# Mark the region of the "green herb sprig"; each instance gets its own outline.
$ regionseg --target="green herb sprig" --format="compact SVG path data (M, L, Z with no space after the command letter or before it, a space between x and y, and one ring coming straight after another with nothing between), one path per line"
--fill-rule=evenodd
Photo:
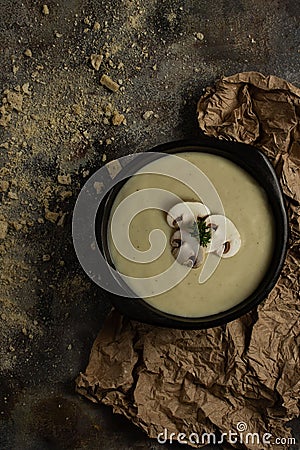
M192 229L191 236L195 237L199 240L200 244L200 246L205 247L208 245L211 239L211 227L207 225L206 226L205 219L203 218L198 218L194 223Z

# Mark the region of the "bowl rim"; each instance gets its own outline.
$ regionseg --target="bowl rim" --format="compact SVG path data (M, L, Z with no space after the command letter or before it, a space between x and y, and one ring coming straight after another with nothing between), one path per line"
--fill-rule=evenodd
M256 147L235 141L228 141L202 136L198 139L187 139L167 142L156 146L144 152L150 156L149 160L139 164L135 172L155 159L153 153L168 154L197 151L218 155L230 160L241 167L258 182L267 194L274 218L275 226L275 240L278 245L274 246L273 256L268 269L263 279L251 295L234 306L224 311L212 315L200 317L189 317L179 316L164 312L154 307L138 296L134 298L123 297L113 294L109 295L110 302L123 314L130 317L131 319L157 326L182 329L205 329L225 324L242 316L253 309L264 300L274 287L280 275L286 257L289 231L287 214L282 190L274 168L265 154ZM109 221L111 207L118 192L130 177L116 184L109 192L99 207L95 224L97 241L103 255L109 264L114 268L108 246L107 237L107 225ZM121 277L118 281L125 291L135 295ZM264 183L262 182L261 171L265 171ZM126 166L120 170L126 175L126 167L128 172L128 166ZM132 163L130 170L132 174Z

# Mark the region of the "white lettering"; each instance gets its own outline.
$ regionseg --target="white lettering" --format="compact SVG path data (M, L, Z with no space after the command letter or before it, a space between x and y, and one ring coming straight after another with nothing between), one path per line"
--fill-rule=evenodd
M203 433L202 436L202 444L212 444L210 443L216 444L216 435L213 433ZM207 441L204 439L207 438ZM211 439L212 437L212 441L211 443Z
M167 441L167 430L168 429L164 428L164 432L159 433L157 437L157 440L159 444L165 444ZM161 439L161 437L162 436L165 438Z
M238 437L237 433L230 430L228 434L228 442L231 444L236 444L238 441Z
M200 443L199 436L197 433L191 433L189 436L189 440L191 444L198 444ZM195 440L193 439L195 436Z
M175 432L171 433L169 439L171 445L173 441L173 437L174 437L177 435L174 433Z
M270 439L272 436L272 434L268 433L264 433L262 437L262 443L265 444L271 444Z
M205 445L214 444L223 444L226 440L230 444L235 444L240 443L246 445L258 445L262 442L263 445L273 445L271 444L291 446L296 444L296 439L293 437L277 437L272 441L272 433L265 433L261 436L257 433L237 433L231 430L227 434L226 432L222 433L218 440L215 433L204 433L200 436L197 432L193 432L188 435L182 432L177 434L173 432L168 435L168 431L165 427L163 432L157 434L157 440L159 444L165 444L169 441L171 445L176 439L179 444Z
M188 444L188 441L186 439L186 434L184 433L179 433L177 439L178 443L183 444Z
M259 437L258 433L247 433L245 437L245 442L242 442L246 444L252 443L250 444L255 444L255 440L256 440L256 444L259 444Z
M222 444L224 441L224 437L225 439L227 435L226 431L225 433L222 433L219 440L217 442L218 444Z

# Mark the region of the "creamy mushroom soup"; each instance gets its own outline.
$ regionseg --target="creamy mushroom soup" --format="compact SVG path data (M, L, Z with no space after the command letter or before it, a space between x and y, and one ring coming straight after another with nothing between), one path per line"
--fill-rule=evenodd
M167 222L167 212L178 202L173 196L156 189L160 189L176 195L184 202L204 202L202 196L197 196L189 186L173 178L159 174L138 174L130 178L119 191L114 202L109 221L108 240L111 257L117 271L132 278L125 281L134 292L152 306L164 312L185 317L201 317L215 314L233 307L252 293L260 283L268 268L272 257L274 242L274 230L273 215L264 190L247 172L227 159L208 153L184 152L176 155L192 163L204 173L214 186L221 200L226 218L233 222L239 233L240 245L238 252L229 258L218 258L216 269L206 281L199 283L199 277L204 264L191 270L177 262L172 253L171 240L174 230ZM118 206L125 200L137 211L147 207L147 198L136 195L147 189L155 188L149 192L149 204L159 205L160 209L154 208L146 209L135 215L128 226L122 219L115 221L113 234L118 236L118 242L125 242L128 234L133 247L133 256L135 249L139 252L137 258L133 257L129 260L117 250L111 236L112 217ZM155 260L149 262L148 257L143 261L143 253L150 249L151 232L156 229L161 230L166 236L164 249ZM172 167L173 155L168 155L147 165L144 169L154 172L168 170ZM211 204L205 203L211 214L220 214L219 206L213 200ZM180 175L189 180L189 168L182 164ZM152 244L155 244L155 236L163 243L160 235L152 234ZM169 275L161 281L159 275L165 272ZM157 291L162 291L171 285L174 287L156 295ZM144 278L150 278L150 283L139 282ZM156 290L159 283L161 288Z

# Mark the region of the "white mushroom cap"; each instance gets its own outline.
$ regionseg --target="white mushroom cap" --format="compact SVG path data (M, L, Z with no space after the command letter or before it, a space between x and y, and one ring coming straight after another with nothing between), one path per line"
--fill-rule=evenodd
M199 218L207 217L210 213L209 209L203 204L199 202L182 202L173 206L169 211L167 217L167 221L170 226L174 228L191 226Z
M211 215L205 221L207 225L211 227L212 236L211 241L209 245L207 250L209 253L213 252L220 256L220 257L227 258L234 256L239 250L241 245L241 238L239 233L232 221L224 216L220 215Z
M179 264L185 265L190 267L197 268L203 261L204 256L204 252L203 247L200 246L199 241L188 232L180 229L175 231L171 238L171 245L173 248L172 253L175 258Z

